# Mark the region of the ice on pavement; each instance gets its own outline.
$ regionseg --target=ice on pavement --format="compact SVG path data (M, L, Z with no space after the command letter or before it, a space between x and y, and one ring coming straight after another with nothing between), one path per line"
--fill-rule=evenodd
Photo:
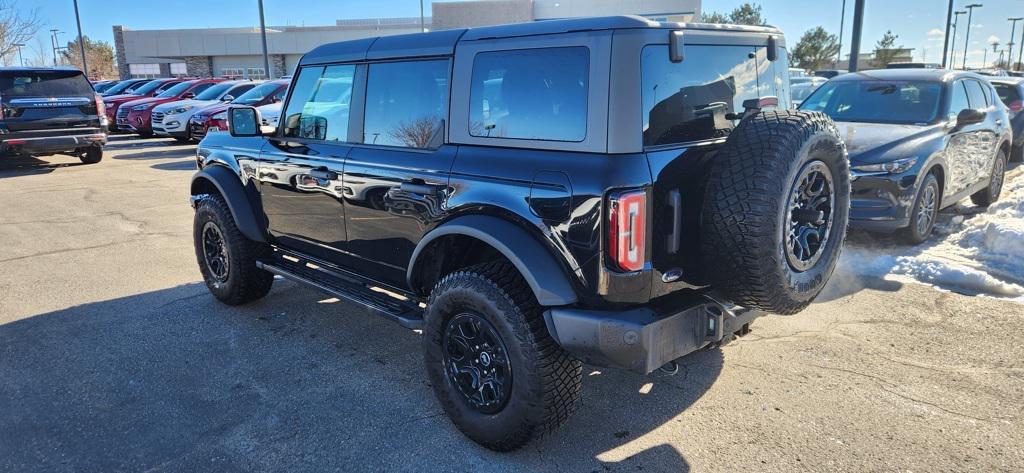
M937 235L919 247L913 247L859 240L872 237L851 238L840 263L841 269L866 277L877 277L904 282L917 282L960 293L1016 299L1024 302L1024 168L1019 167L1008 175L1001 199L987 209L967 218L959 215L947 219L936 229Z

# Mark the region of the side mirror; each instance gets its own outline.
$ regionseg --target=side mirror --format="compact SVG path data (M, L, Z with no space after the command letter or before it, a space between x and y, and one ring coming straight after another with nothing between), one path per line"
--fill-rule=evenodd
M229 94L222 97L221 100L223 102L230 102L234 100L236 98L235 97Z
M187 92L181 97L184 99L193 99L195 96L195 94L191 92Z
M958 129L966 126L983 122L986 118L987 112L981 110L971 109L965 109L960 111L956 119L956 128Z
M252 107L230 107L228 115L228 127L231 135L237 137L248 137L259 136L262 134L261 125L261 120L259 111Z

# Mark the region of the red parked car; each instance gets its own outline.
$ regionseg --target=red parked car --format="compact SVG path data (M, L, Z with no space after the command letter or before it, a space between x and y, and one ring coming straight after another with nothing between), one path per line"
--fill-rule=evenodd
M116 131L116 113L119 107L124 103L154 96L162 92L176 84L180 83L183 79L175 79L156 79L148 81L127 93L103 97L103 102L105 106L110 131Z
M181 100L190 99L211 86L225 79L209 78L207 79L189 80L181 82L167 89L156 96L128 102L121 105L116 115L116 125L119 130L125 130L138 133L142 137L148 138L153 135L151 120L152 108L161 104Z
M283 101L287 92L290 80L276 80L261 84L238 97L229 103L220 103L209 106L194 114L189 120L189 135L192 139L201 140L206 134L211 126L215 126L219 130L226 130L226 120L219 120L212 118L225 111L232 105L240 105L257 107Z

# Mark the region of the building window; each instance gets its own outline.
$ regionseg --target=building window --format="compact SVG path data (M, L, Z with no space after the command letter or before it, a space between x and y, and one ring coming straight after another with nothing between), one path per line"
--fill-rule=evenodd
M261 67L255 68L248 68L247 73L248 71L248 79L259 80L266 79L266 73L265 69Z
M160 64L129 64L129 73L132 78L155 78L160 76Z
M170 73L172 76L179 77L187 76L188 75L186 63L170 63Z
M243 78L245 70L241 68L221 68L221 76L225 78L232 79L239 79Z

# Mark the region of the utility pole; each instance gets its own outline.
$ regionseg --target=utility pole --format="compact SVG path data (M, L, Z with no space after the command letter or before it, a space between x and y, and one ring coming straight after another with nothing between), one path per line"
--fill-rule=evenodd
M425 32L426 31L425 27L424 6L424 1L420 0L420 14L421 32Z
M85 44L84 45L78 6L78 0L73 0L76 19L79 48L81 55L83 73L87 78L89 77L86 59Z
M952 20L954 8L954 0L949 0L948 5L947 22L945 30L944 41L944 47L943 51L941 67L945 69L947 65L947 51L949 43L950 37L950 33L952 26Z
M56 37L58 30L56 29L50 29L51 35L51 47L53 55L53 65L57 67L57 46Z
M1014 42L1015 32L1015 28L1018 21L1024 20L1024 17L1007 18L1009 19L1007 20L1012 22L1012 26L1011 30L1010 41L1008 44L1009 48L1007 54L1007 58L1008 70L1014 70L1014 66L1012 63L1012 54ZM1024 43L1022 43L1020 48L1024 49Z
M267 41L264 11L263 0L258 0L262 46L263 59L266 77L269 79L273 79L273 75L270 66Z
M841 60L842 44L845 17L846 1L847 0L843 0L842 5L841 17L839 34L838 39L838 49L836 61L836 67L838 70L838 65Z
M971 26L973 15L973 9L978 8L984 6L981 4L971 4L964 7L968 10L968 25L967 25L965 45L963 63L963 69L966 70L966 65L968 53L968 49L970 44L970 34Z
M1021 65L1021 61L1024 56L1024 28L1022 28L1021 47L1018 51L1018 59L1017 63L1018 65L1018 69L1021 69L1024 65Z
M962 15L968 13L965 11L954 11L954 18L952 27L952 36L949 47L949 54L950 58L949 63L949 69L955 69L955 59L956 49L955 42L958 26L959 17Z
M853 28L852 33L851 50L849 64L849 72L857 72L858 68L858 62L860 51L864 11L864 4L865 0L855 0Z
M26 45L22 43L14 43L10 46L17 47L19 60L20 65L23 67L25 66L24 60L22 54L22 48Z

